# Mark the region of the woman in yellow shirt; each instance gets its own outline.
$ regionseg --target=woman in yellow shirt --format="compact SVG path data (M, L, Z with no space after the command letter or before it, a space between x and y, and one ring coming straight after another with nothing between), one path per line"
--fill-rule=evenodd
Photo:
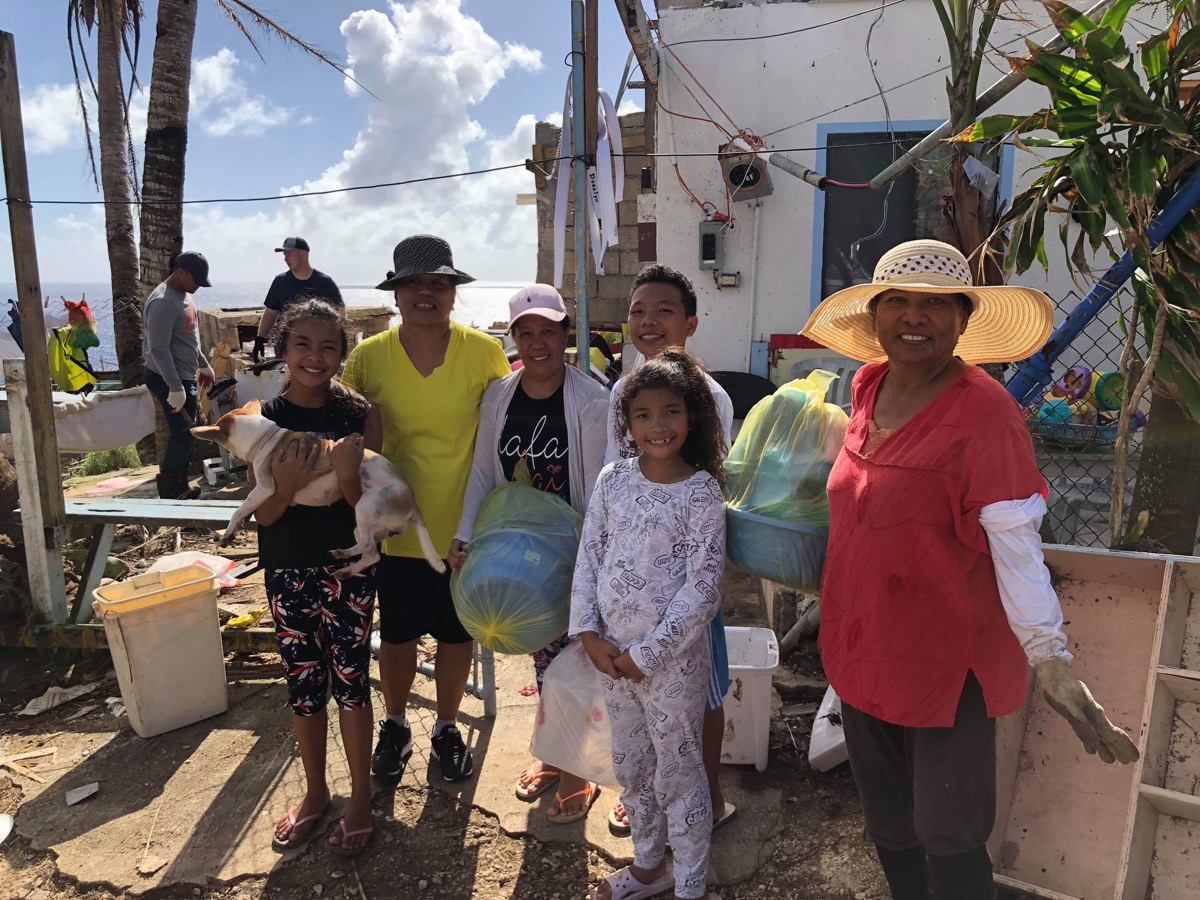
M415 235L400 242L393 251L394 268L377 288L393 292L403 323L360 343L347 360L343 381L380 407L383 425L383 454L411 485L439 556L446 557L461 514L472 461L481 397L487 385L511 371L500 343L486 334L451 321L456 287L475 279L454 267L449 242L431 235ZM455 614L449 587L449 571L439 575L424 561L414 533L408 532L385 541L376 571L381 642L380 672L386 711L372 759L372 771L378 778L399 779L412 752L413 738L407 719L407 702L417 670L417 642L428 633L438 641L435 668L437 719L430 748L445 781L463 781L473 773L473 760L455 724L470 671L473 641Z

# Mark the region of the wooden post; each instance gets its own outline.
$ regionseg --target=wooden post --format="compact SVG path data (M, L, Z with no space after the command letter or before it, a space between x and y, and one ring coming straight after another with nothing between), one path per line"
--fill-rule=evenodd
M46 338L28 178L14 39L11 33L0 31L0 152L2 156L21 325L28 356L20 371L24 395L16 410L10 393L10 409L16 441L18 419L25 418L31 440L24 471L20 456L17 465L23 507L40 506L35 517L41 532L33 535L25 526L27 556L30 560L31 589L35 569L34 558L48 557L58 570L43 587L49 589L57 578L58 589L40 597L34 590L35 607L56 623L65 621L66 609L62 586L61 551L64 539L65 513L51 395L52 386L44 343Z
M595 167L598 138L598 8L599 0L585 0L585 19L583 72L584 76L584 90L583 105L585 141L582 152L589 167Z
M62 547L63 528L51 528L47 526L46 510L39 493L39 482L52 481L62 505L61 481L56 472L53 479L40 478L36 462L37 449L30 413L30 387L27 381L27 363L23 360L4 360L3 366L14 447L14 458L21 504L21 519L27 565L27 576L35 617L53 625L67 622L67 612ZM57 540L49 541L47 535L54 535Z

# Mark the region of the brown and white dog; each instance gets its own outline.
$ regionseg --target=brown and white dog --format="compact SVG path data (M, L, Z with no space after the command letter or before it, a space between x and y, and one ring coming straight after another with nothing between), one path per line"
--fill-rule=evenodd
M276 489L270 466L275 452L297 441L308 454L315 445L320 450L313 469L319 476L295 494L291 505L327 506L341 498L342 494L330 456L334 441L287 430L261 415L261 405L256 399L222 416L215 425L194 427L190 431L198 438L216 442L253 467L256 484L244 502L235 512L220 541L221 546L227 545L239 527ZM445 572L445 565L436 552L411 488L385 457L366 449L359 469L363 496L356 505L355 546L332 552L339 559L361 556L359 560L334 573L340 578L350 577L365 570L380 559L378 544L387 537L402 533L410 524L415 527L425 560L439 573Z

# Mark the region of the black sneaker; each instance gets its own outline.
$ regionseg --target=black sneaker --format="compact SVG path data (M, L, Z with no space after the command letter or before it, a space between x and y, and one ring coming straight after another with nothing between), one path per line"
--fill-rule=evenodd
M371 768L374 775L381 778L398 779L402 776L405 766L412 754L413 748L413 740L411 728L407 724L401 725L391 720L386 719L380 723L378 740L371 759Z
M432 756L439 762L442 775L445 781L454 782L465 780L473 774L473 759L466 747L456 726L449 725L433 738L431 744Z

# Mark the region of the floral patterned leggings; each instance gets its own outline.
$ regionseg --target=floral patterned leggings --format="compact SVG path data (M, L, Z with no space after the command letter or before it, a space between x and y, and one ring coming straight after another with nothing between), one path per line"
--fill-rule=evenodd
M543 649L533 652L532 657L535 669L535 674L537 686L540 694L545 673L549 665L560 652L567 647L570 642L569 636L564 635L553 641Z
M369 673L370 658L369 637L376 596L374 570L341 581L332 575L340 566L297 569L267 569L264 580L270 608L284 665L290 705L296 715L309 717L325 709L330 688L336 703L341 709L358 710L368 705L370 696Z

